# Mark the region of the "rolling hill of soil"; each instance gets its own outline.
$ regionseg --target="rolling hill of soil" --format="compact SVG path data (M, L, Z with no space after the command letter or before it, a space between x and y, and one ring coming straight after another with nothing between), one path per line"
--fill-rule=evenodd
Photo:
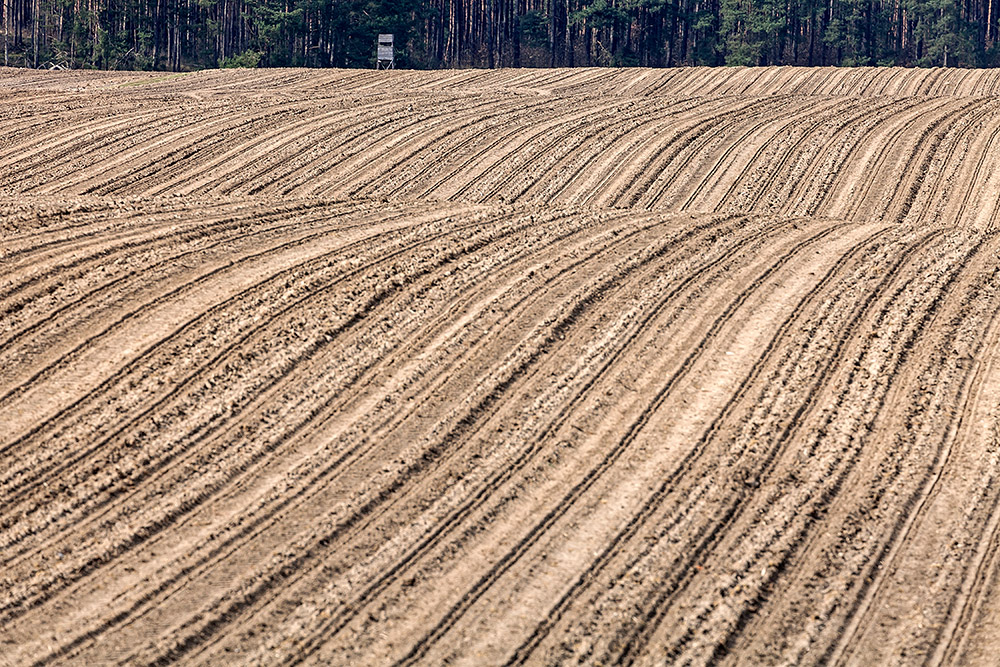
M229 69L189 74L0 70L0 665L99 664L994 664L1000 645L1000 226L1000 71L762 68L388 72Z

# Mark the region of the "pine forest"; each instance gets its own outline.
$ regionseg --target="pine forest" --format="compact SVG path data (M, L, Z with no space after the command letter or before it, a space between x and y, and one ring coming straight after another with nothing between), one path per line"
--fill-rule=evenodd
M690 65L913 66L992 67L998 63L998 0L0 0L4 66L184 71L212 67L374 67L376 35L391 32L396 38L396 67L413 68L627 66L665 67Z

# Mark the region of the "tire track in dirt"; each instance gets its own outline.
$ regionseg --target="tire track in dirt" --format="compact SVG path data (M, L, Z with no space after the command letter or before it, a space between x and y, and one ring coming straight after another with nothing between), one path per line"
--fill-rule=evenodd
M110 350L117 342L107 342L112 334L122 335L122 330L157 309L171 308L177 297L194 290L212 288L217 274L229 272L236 263L231 260L222 260L208 272L197 277L192 281L168 288L166 292L150 300L138 303L136 309L126 313L102 328L98 334L90 335L52 362L37 370L25 380L7 390L0 398L0 407L13 411L18 411L17 403L29 403L37 410L40 403L27 394L38 394L41 380L51 381L52 375L60 371L80 377L79 356L84 353L94 356L95 342L103 338L102 346ZM318 235L283 243L275 250L294 249L309 252L304 242L313 239ZM243 258L242 262L251 265L253 261L262 261L270 253L266 252ZM19 438L8 432L6 441L2 445L4 451ZM253 281L252 269L246 269L246 280ZM80 393L90 391L89 387L80 387ZM133 338L131 345L140 344ZM158 316L161 322L170 321ZM180 317L184 317L184 312L177 312ZM101 362L97 369L107 364Z
M326 474L325 472L324 474Z
M761 575L765 582L765 590L773 586L773 582L784 570L788 563L788 558L793 557L796 551L801 545L801 541L807 533L803 532L799 533L794 532L789 536L782 535L780 527L771 528L781 524L773 521L768 527L767 532L774 531L779 544L787 543L792 550L783 554L774 552L773 548L766 542L759 544L761 540L760 529L745 528L742 534L750 543L757 542L757 546L753 547L753 552L757 561L752 560L744 567L744 579L740 584L744 589L748 587L745 575L753 572L755 567L763 562L766 570L771 572L769 576ZM901 350L907 350L912 343L913 336L919 336L920 324L925 323L934 317L936 310L941 304L947 291L954 287L954 281L970 255L959 255L956 263L951 265L948 273L940 274L943 282L939 292L929 291L913 291L909 286L914 280L905 281L896 291L896 295L901 296L905 295L910 298L924 299L930 309L924 312L923 319L915 325L909 325L909 338L904 338L896 343ZM818 493L819 507L825 507L833 496L829 495L840 493L847 477L854 468L860 449L859 445L853 451L853 455L844 460L833 459L829 465L822 457L816 464L822 466L821 476L817 478L822 480L830 486ZM731 633L728 637L719 640L711 650L710 656L720 657L724 655L733 641ZM730 632L740 632L757 604L751 596L751 604L735 622L733 628ZM826 510L813 509L808 511L800 508L800 512L813 519L792 521L793 524L803 522L796 530L805 531L818 515L817 512L826 512ZM696 631L689 629L682 635L672 651L677 651L678 648L686 648L686 644L699 635ZM875 321L878 322L889 316L889 308L898 307L890 300L879 312ZM848 373L847 378L847 390L841 390L840 396L844 399L849 399L854 390L850 388L850 383L854 375ZM885 398L880 398L876 404L876 411L872 412L870 419L877 420L879 412L885 404ZM821 435L833 422L833 415L827 415L822 422L823 426L818 431ZM863 438L865 433L875 428L870 426L852 434L852 438ZM801 466L790 474L801 478L807 472ZM693 646L690 650L696 654L707 649L703 646ZM802 493L807 493L814 498L813 492L799 491L786 491L791 496ZM879 380L885 387L889 386L889 379ZM774 501L768 501L778 506L772 511L777 511L781 504ZM768 561L777 561L777 565L767 566ZM765 520L758 518L754 522L763 524ZM905 359L905 354L898 353L900 359ZM859 354L867 354L863 346ZM976 247L972 246L971 253L976 252ZM745 509L740 510L749 512L749 508ZM701 640L697 643L702 644L705 640ZM726 613L720 609L719 614ZM714 646L709 642L708 647ZM740 553L740 551L729 553Z
M835 261L822 278L803 297L800 305L796 307L779 327L746 378L739 383L738 388L698 440L698 447L704 447L721 429L720 425L748 395L754 382L763 375L771 356L781 350L780 343L807 309L810 302L818 300L849 263L871 242L887 231L882 229L861 243L855 245L846 253ZM574 586L560 599L554 611L550 612L549 620L535 628L528 640L515 651L509 663L516 664L526 661L566 613L567 608L583 594L588 586L594 586L595 576L607 567L621 544L633 539L655 508L655 503L647 502L639 513L627 522L625 531L616 536L589 569L574 582ZM680 472L673 471L667 481L680 479Z
M199 635L188 635L188 639L181 645L185 647L184 651L189 649L186 648L189 647L192 642L196 645L202 641ZM460 420L459 423L460 428L464 431L475 427L474 424L470 424ZM414 477L413 471L411 471L402 477L408 481ZM421 461L417 464L421 468L425 468L428 462L426 461ZM444 436L449 440L456 436L450 435ZM530 361L535 357L533 355L528 357L526 361ZM223 614L220 616L224 619L229 615L227 614ZM436 453L435 458L440 455L440 453ZM491 401L496 400L495 398L490 398ZM572 315L573 311L569 310L570 314ZM439 446L435 446L435 450L439 448ZM171 657L176 654L170 653ZM288 575L282 575L282 579L283 578ZM586 299L586 303L590 299ZM320 538L321 540L324 538ZM299 569L298 567L295 569Z
M684 550L682 558L686 559L691 558L692 560L698 558L697 551L703 551L709 547L705 545L703 545L692 555L690 550ZM687 565L677 566L675 571L685 573L694 571L693 565L689 562ZM703 536L704 539L709 540L709 546L713 536L712 532L706 529L696 533ZM669 585L665 585L661 590L666 591L672 590L673 587ZM709 431L708 433L712 433L720 427L718 425L714 425ZM660 493L663 494L669 486L665 484L661 489ZM605 634L606 639L614 636L614 634ZM651 604L649 608L653 609L657 609L656 605ZM697 479L701 478L698 474L693 476ZM674 522L666 522L667 527ZM614 577L611 581L617 581ZM596 636L602 636L599 632ZM658 541L665 539L661 537ZM677 491L678 494L683 492ZM630 568L635 566L633 564Z
M866 656L879 655L883 649L866 636L885 633L892 624L892 615L902 615L897 599L903 594L897 582L901 573L928 569L924 581L935 590L934 600L949 597L953 602L934 611L923 610L929 628L939 628L927 648L937 646L934 659L937 664L957 640L958 618L973 608L967 593L981 576L984 549L994 536L990 526L999 501L991 490L996 466L981 460L994 455L995 445L969 447L977 438L993 438L994 426L990 421L993 409L996 391L990 369L996 344L996 309L988 306L996 300L997 272L989 257L981 259L970 273L975 280L951 316L952 334L940 341L934 339L931 354L964 354L953 363L933 356L918 385L926 395L928 387L958 386L955 397L938 403L963 407L956 415L949 415L946 431L917 490L906 500L907 509L892 531L893 537L875 560L878 569L864 577L866 590L834 650L828 654L831 663L842 664L863 645ZM943 535L941 518L928 518L948 501L940 496L959 493L968 500L960 524L948 508L949 519L954 522ZM960 548L963 533L980 545L965 575L952 571L968 559L948 555L949 549ZM929 421L916 407L906 419ZM914 637L906 644L911 650L928 640ZM961 381L935 377L949 372L958 375ZM890 476L884 486L897 488ZM984 354L985 365L972 361ZM981 535L976 532L978 525L987 527ZM984 349L975 350L985 338Z
M231 305L239 305L239 300L247 298L247 291L235 297L230 299L215 306L210 310L203 313L180 329L180 331L190 328L200 321L204 320L210 315L217 314L222 307L228 307ZM283 275L287 275L300 269L304 265L299 264L285 268L274 277L270 277L266 280L260 283L261 286L274 283ZM336 285L338 281L342 281L366 267L351 267L351 271L346 276L342 275L336 278L333 283L329 283L325 285L324 289L330 289ZM376 262L384 263L395 255L411 250L416 246L411 245L409 246L404 246L402 250L398 250L394 253L388 253ZM352 251L352 245L357 248L370 244L370 241L364 239L336 251L340 253L346 253ZM330 266L327 255L321 255L307 260L314 265L321 265L325 263ZM223 348L222 356L218 356L218 360L225 362L226 359L225 354L238 354L238 347ZM277 302L277 307L285 311L301 302L301 297L290 305L285 303ZM121 383L121 372L104 382L104 387L113 382L116 383ZM267 321L265 320L264 324L255 324L247 335L250 335L263 329L266 325ZM140 358L148 357L150 353L164 343L159 343L141 356L140 354ZM180 381L179 386L175 387L174 394L178 388L183 388L192 378L190 378ZM317 287L314 285L313 290L307 291L305 299L315 295L313 291L317 291ZM45 426L45 428L50 428L55 420L50 420ZM441 237L440 233L437 237L433 235L429 237L430 241ZM300 240L293 242L295 245L299 245L303 242ZM385 234L389 239L393 238L391 234ZM76 421L77 417L73 417L70 421ZM168 342L169 338L163 340L163 342ZM209 278L214 277L210 273ZM77 406L71 406L71 410ZM405 226L402 231L406 231ZM59 419L63 416L59 414ZM255 258L252 255L250 259ZM281 245L277 249L281 249ZM37 474L37 466L35 471Z
M625 437L606 455L599 465L583 476L580 482L545 516L543 521L532 528L523 540L488 573L480 581L477 586L464 595L459 606L453 607L439 624L401 660L399 664L409 664L425 656L431 644L435 642L446 632L457 617L469 609L485 591L486 586L492 585L512 567L518 559L522 555L573 506L608 469L615 464L684 375L696 362L707 346L706 341L717 335L720 330L755 291L778 270L798 253L821 240L836 229L832 227L823 230L794 247L791 251L783 255L753 282L729 305L709 328L702 342L696 346L694 352L680 364L680 368L657 393L649 407L642 411L638 420L626 429Z
M567 408L561 411L562 416L558 418L554 425L547 427L546 433L560 428L568 417L569 411L578 401L582 399L582 395L579 395L570 401ZM620 355L622 353L615 353L617 354L608 361L603 363L601 367L601 373L606 372ZM656 316L663 306L661 304L648 315L644 316L644 322ZM392 568L393 578L399 578L395 575L400 569L399 565ZM527 460L518 463L517 469L521 469L527 464ZM510 477L510 472L505 470L501 479L502 480ZM587 380L585 387L590 387L597 379ZM458 519L453 518L447 523L452 524L457 523ZM480 492L479 497L486 497L485 492ZM435 534L434 538L439 539L440 535ZM631 335L628 340L634 339L634 335ZM712 263L716 264L718 260ZM383 584L386 582L379 582Z
M204 220L196 228L178 232L177 209L164 214L170 216L159 235L150 220L137 232L138 223L130 223L131 230L120 235L100 234L113 242L94 249L77 240L69 248L62 242L55 263L36 255L24 261L33 274L16 283L11 294L4 295L2 309L7 337L0 341L0 350L13 350L13 343L30 335L36 337L31 343L37 348L39 329L60 327L68 312L94 310L103 298L114 299L116 293L127 292L129 284L140 285L145 279L142 272L165 270L178 263L195 262L198 255L212 251L224 244L257 236L273 235L300 226L330 221L343 214L327 207L312 215L301 215L290 206L278 211L254 212L253 222L263 227L247 235L248 218L230 214L220 218ZM24 370L25 360L22 355L17 364ZM69 253L69 261L58 261ZM303 208L318 206L307 202ZM51 307L53 302L63 304L56 308ZM296 222L287 222L293 216Z
M948 365L939 363L936 357L937 353L932 347L937 341L922 339L915 345L911 354L919 364L927 363L927 368L918 372L922 374L917 381L918 370L911 364L904 368L896 385L887 395L885 403L888 407L898 401L901 394L918 382L920 387L939 386L935 391L946 395L932 402L924 398L912 401L914 406L905 414L891 410L886 411L886 416L871 430L877 433L881 430L890 433L918 433L918 439L908 442L898 439L881 452L875 447L871 447L873 471L859 469L845 481L836 501L826 512L838 516L842 525L838 538L842 543L838 546L821 546L826 537L814 541L820 543L807 545L807 550L814 555L807 558L804 554L800 560L818 563L827 562L828 572L815 575L814 581L807 584L806 593L787 584L768 601L769 606L787 605L797 594L807 598L815 593L817 582L825 581L828 588L837 587L840 575L829 562L834 557L829 554L839 553L840 560L848 548L856 550L856 546L847 547L849 529L845 526L857 526L856 519L851 517L866 516L869 520L869 527L875 525L875 519L882 514L891 523L895 521L896 514L893 505L886 506L891 500L901 506L900 492L911 483L901 475L901 462L915 456L926 457L934 448L927 442L922 448L918 446L920 438L933 441L946 426L934 426L938 431L930 431L929 425L941 420L941 412L926 407L930 403L932 407L951 404L956 399L947 392L954 394L961 383L948 376ZM749 631L752 639L745 640L747 647L756 647L758 659L766 661L802 661L807 657L803 652L815 648L816 636L808 640L803 637L816 632L816 627L829 629L837 627L829 619L830 615L838 616L841 612L825 608L817 602L812 619L798 619L794 616L785 616L787 624L784 635L771 635L768 639L753 638L753 630ZM883 557L869 554L879 548L882 537L870 536L856 543L868 545L864 563L877 568ZM857 501L852 490L858 488L864 491L865 509L848 510L844 506ZM864 586L863 582L871 580L873 575L852 571L846 575L859 586ZM763 652L759 645L765 641L772 651L784 644L788 653L780 658L776 654ZM969 318L959 310L959 315L949 323L968 322ZM936 323L942 313L931 314L931 324ZM786 568L794 575L800 568L793 564ZM875 475L859 486L858 476L865 477ZM949 300L944 302L946 312L952 303L965 303ZM907 421L905 427L892 423L895 421ZM779 628L768 628L769 632L777 633ZM920 466L915 461L913 465L919 473ZM803 626L811 629L807 632L800 631ZM901 514L898 525L906 515ZM821 529L817 529L817 535L823 534ZM981 274L973 272L974 277Z

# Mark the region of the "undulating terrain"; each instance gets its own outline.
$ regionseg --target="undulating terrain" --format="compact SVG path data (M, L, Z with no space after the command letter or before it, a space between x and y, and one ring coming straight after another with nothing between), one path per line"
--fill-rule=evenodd
M385 71L221 70L180 75L0 69L0 665L111 664L844 664L997 664L1000 629L1000 70L696 69Z

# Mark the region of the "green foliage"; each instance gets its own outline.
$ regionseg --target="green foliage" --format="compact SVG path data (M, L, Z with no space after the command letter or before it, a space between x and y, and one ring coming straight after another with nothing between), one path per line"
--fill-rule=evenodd
M570 19L571 24L579 24L585 22L593 28L605 28L615 25L615 22L624 23L630 19L629 14L624 7L609 3L604 0L594 0L594 2L571 14Z
M251 50L246 50L241 53L225 59L220 63L220 68L255 68L259 66L263 54L257 51Z
M718 39L719 31L718 27L719 19L717 13L709 10L702 10L693 14L693 21L692 30L699 38L695 40L695 45L691 56L692 64L703 65L715 65L720 64L719 57L722 50L719 46Z
M722 0L720 7L720 32L727 37L719 48L723 52L726 65L749 66L771 64L780 60L781 45L779 43L781 32L786 23L786 3L775 0L763 0L759 2L751 2L747 0Z
M542 11L529 11L520 17L519 26L522 41L527 44L533 46L541 46L546 44L548 40L548 18Z
M959 62L966 63L974 61L970 40L970 26L961 16L959 6L952 0L928 0L924 9L923 24L923 32L927 38L926 51L920 64L928 66L943 66L947 64L954 65Z

